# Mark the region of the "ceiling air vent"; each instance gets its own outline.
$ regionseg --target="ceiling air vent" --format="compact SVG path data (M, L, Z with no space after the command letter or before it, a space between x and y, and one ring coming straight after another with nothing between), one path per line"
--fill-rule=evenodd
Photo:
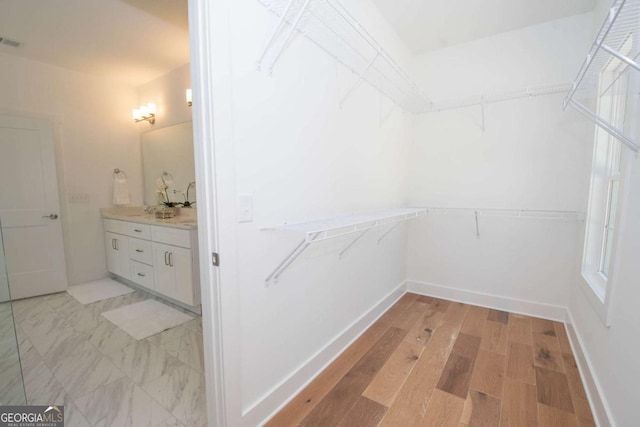
M9 46L16 48L20 47L21 43L22 42L20 42L13 40L0 36L0 44L6 45Z

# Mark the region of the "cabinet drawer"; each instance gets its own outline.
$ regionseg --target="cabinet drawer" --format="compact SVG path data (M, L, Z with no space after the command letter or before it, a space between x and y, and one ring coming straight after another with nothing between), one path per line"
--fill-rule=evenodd
M133 238L129 238L129 253L130 259L146 264L151 265L153 264L152 246L150 241Z
M150 226L145 224L135 223L128 223L128 235L135 238L150 240Z
M104 228L106 232L108 232L126 235L128 234L128 223L124 221L115 220L109 219L104 219Z
M150 289L154 289L154 276L153 267L136 261L130 261L131 267L131 280L136 283Z
M151 226L151 239L156 242L188 248L191 248L191 234L189 230L185 230L167 227L155 226Z

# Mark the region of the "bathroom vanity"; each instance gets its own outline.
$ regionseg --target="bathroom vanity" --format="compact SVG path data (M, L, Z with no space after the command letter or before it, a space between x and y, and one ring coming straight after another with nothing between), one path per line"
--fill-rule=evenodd
M124 208L126 209L102 209L102 215L104 224L106 253L108 270L113 274L144 289L196 312L200 312L200 293L198 259L197 226L195 216L183 215L168 219L160 219L148 214L142 214L139 209Z

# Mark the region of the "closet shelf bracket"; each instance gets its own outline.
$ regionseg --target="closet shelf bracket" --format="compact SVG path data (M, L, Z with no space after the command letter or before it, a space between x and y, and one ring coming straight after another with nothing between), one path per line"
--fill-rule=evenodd
M343 255L351 248L355 245L355 243L361 239L370 229L365 229L365 230L350 242L339 254L339 259L342 259Z
M340 101L340 108L348 98L353 92L363 81L366 74L379 56L381 52L377 52L373 58L367 65L364 70L360 73L358 78L356 82L351 86L345 95Z
M275 269L266 279L266 283L267 287L271 282L277 283L279 276L300 256L313 241L314 237L312 240L308 240L305 238Z
M261 229L273 231L286 231L304 234L304 238L265 279L265 287L277 282L279 277L297 258L301 256L310 245L323 241L359 233L339 255L341 257L349 250L370 230L387 225L392 225L392 229L401 222L426 215L427 210L420 208L401 208L369 214L342 217L325 220L302 223L291 224ZM391 232L387 231L385 235Z
M289 0L289 1L280 18L278 24L275 28L267 42L257 62L257 70L260 71L262 67L262 62L268 52L277 38L277 36L284 27L286 23L286 17L292 7L295 0Z
M396 223L391 227L384 233L380 236L377 243L380 244L382 240L390 234L392 234L390 233L402 223L399 222L397 223Z

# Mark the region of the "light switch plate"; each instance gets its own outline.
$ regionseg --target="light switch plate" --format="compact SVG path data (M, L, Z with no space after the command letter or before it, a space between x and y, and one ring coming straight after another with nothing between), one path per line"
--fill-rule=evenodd
M90 201L90 195L87 193L68 193L68 202L71 203L89 203Z
M253 221L253 194L238 194L238 220L240 223Z

